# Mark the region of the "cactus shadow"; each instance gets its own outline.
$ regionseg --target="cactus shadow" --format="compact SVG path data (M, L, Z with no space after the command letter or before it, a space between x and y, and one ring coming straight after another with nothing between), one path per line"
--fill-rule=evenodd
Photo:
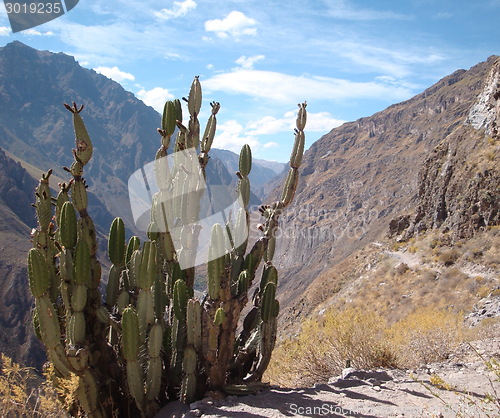
M331 397L342 393L349 398L359 400L366 400L394 405L390 402L380 400L369 396L343 391L339 391L328 385L321 385L314 388L291 389L287 388L274 388L262 391L256 395L245 396L237 398L233 397L227 398L222 406L209 405L205 404L199 407L203 415L218 417L241 418L259 417L266 418L299 416L318 417L345 417L348 410ZM366 418L377 418L377 416L356 411L356 416ZM246 411L237 410L242 408Z

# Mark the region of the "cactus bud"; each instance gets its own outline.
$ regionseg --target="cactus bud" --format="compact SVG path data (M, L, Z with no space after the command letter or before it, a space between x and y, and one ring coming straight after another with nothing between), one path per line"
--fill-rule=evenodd
M242 147L239 158L239 170L240 174L244 177L248 176L251 170L252 164L252 157L250 145L246 144Z
M214 323L217 326L221 325L224 322L225 318L225 310L224 312L223 308L218 308L215 314Z
M123 265L125 250L125 227L122 219L118 217L113 220L110 230L109 234L108 247L108 252L110 260L114 265L119 266Z
M177 116L176 111L176 107L173 101L167 101L164 106L162 121L162 128L166 133L169 138L175 132Z
M188 101L188 109L191 116L198 116L201 106L202 100L202 96L201 85L198 78L200 77L196 76L193 81L190 91Z
M131 237L127 246L127 248L125 258L125 262L128 267L129 264L131 259L132 253L136 250L140 249L140 239L136 236L132 236L134 237Z
M73 102L73 107L71 107L65 103L66 108L73 113L73 121L75 133L76 149L74 152L76 159L80 161L84 165L88 163L92 156L93 150L93 146L87 131L84 123L80 115L81 110L83 109L83 105L78 109L75 102Z
M303 104L299 104L299 110L297 116L296 122L296 126L299 131L303 131L306 125L307 118L307 114L306 107L307 105L305 101Z

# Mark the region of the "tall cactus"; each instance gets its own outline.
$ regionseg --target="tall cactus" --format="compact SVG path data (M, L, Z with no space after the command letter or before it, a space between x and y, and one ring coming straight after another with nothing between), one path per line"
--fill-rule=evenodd
M194 296L195 263L200 233L199 217L210 150L215 136L219 103L211 103L212 111L202 137L198 119L202 98L201 84L196 76L186 100L190 118L184 126L180 100L168 101L165 105L160 130L161 144L155 158L155 176L158 192L152 197L151 220L147 233L149 240L141 243L137 236L125 242L125 227L120 217L114 220L109 231L108 254L112 264L103 298L100 294L101 267L97 259L97 247L95 227L87 211L87 187L83 177L84 167L92 157L93 146L80 114L83 107L64 105L73 115L76 141L71 168L63 167L73 176L69 182L61 184L57 198L52 198L49 186L51 171L43 175L36 192L38 226L33 235L33 246L28 255L28 271L31 290L35 298L34 321L37 334L46 346L48 357L54 366L51 380L66 396L65 405L72 416L105 417L151 417L169 400L178 399L188 403L201 398L208 389L238 394L256 390L269 362L276 338L279 304L276 298L278 274L272 263L280 214L292 200L296 189L305 140L306 103L299 105L290 169L280 201L259 207L264 220L259 228L261 235L248 252L250 185L248 177L252 167L251 148L246 144L240 152L238 176L238 204L235 219L213 225L208 250L207 277L207 293L202 301ZM248 297L258 269L263 262L262 276L253 297ZM172 165L166 157L176 126L175 152ZM241 314L248 303L254 305L242 319ZM240 318L244 326L237 334Z

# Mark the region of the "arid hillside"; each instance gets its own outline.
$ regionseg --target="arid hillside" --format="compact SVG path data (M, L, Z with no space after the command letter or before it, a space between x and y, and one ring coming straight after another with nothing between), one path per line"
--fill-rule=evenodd
M467 71L458 70L410 100L394 105L370 117L345 124L319 139L305 154L295 199L283 218L283 236L279 243L280 288L278 293L282 305L281 318L289 324L309 312L314 306L304 303L304 293L311 283L329 270L339 272L341 262L356 251L379 239L387 230L391 220L405 214L412 214L418 205L419 175L423 163L440 143L452 134L468 130L477 131L474 127L462 127L478 97L485 87L497 57L493 56ZM485 141L484 136L474 133L468 136L464 133L463 141ZM325 285L318 291L325 297L333 291ZM269 201L277 197L278 188L268 197Z

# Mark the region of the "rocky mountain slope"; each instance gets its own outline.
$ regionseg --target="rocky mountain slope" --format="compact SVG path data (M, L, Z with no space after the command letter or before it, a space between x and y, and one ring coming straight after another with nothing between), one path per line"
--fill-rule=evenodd
M402 214L409 214L416 208L419 189L419 172L423 162L430 152L454 131L469 129L462 126L478 96L483 90L489 75L498 57L492 56L485 62L480 63L469 70L458 70L410 100L392 106L372 116L342 125L316 141L305 154L295 199L283 217L283 235L278 248L278 260L281 268L279 296L282 308L281 317L288 324L311 310L304 298L304 292L318 276L332 275L337 270L335 266L351 254L384 235L390 220ZM267 200L272 201L281 193L278 187ZM435 196L430 192L430 200L435 201Z
M500 221L500 172L497 161L500 120L500 61L496 61L487 77L482 91L463 124L438 145L426 159L419 174L418 206L405 234L406 239L423 230L439 228L444 231L452 230L454 240L472 237L478 229L498 225Z
M30 247L30 236L31 228L36 226L35 212L31 205L33 191L36 185L35 180L22 168L20 164L7 157L0 148L0 292L2 296L0 300L0 351L23 364L40 368L45 360L43 345L37 340L33 333L31 314L32 299L27 280L26 255Z

